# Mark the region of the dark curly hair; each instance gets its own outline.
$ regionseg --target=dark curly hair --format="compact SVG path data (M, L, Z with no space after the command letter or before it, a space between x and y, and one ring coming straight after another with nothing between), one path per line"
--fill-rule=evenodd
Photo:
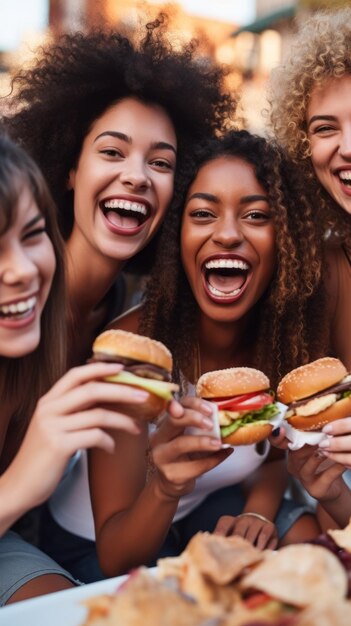
M42 49L32 69L19 71L13 78L10 105L16 112L7 116L5 120L8 130L30 153L42 169L58 207L61 228L65 238L69 237L73 222L72 192L67 191L68 174L78 161L83 141L93 122L112 105L123 98L132 96L144 102L162 106L173 121L178 141L179 160L193 142L222 130L235 111L235 100L221 90L226 70L197 55L197 41L190 41L181 48L172 45L166 33L167 16L162 14L157 19L135 35L135 41L115 32L99 29L86 33L65 34L54 44Z
M267 193L275 226L277 255L276 270L269 288L256 305L252 320L252 325L247 334L252 344L252 365L266 372L274 386L285 373L295 367L325 354L328 341L327 324L322 283L323 253L323 240L313 209L309 206L294 166L286 160L280 149L263 138L252 135L245 131L231 131L223 137L211 140L198 150L193 160L193 166L183 187L179 189L165 222L158 249L157 258L148 282L140 325L140 332L163 341L173 353L175 366L174 375L179 382L181 370L189 369L189 359L196 359L198 306L194 298L181 263L180 248L180 231L184 204L187 190L202 165L221 156L238 157L253 165L257 179Z

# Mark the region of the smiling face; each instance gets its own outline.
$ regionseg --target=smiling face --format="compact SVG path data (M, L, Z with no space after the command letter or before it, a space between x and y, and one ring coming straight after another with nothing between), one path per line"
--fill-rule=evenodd
M320 182L337 203L351 215L351 76L347 75L341 78L332 79L320 86L315 88L312 93L307 112L308 133L311 149L311 158L315 172Z
M88 245L103 256L123 261L132 257L148 243L160 226L172 196L176 161L176 137L172 122L162 108L156 105L146 105L132 98L127 98L110 107L92 126L84 141L77 166L70 174L70 184L74 191L74 223L72 236L78 234L84 238Z
M266 193L257 180L252 165L239 158L226 156L215 159L202 166L188 192L183 216L181 234L181 252L183 265L195 298L203 314L211 319L219 321L236 321L246 316L268 287L274 271L275 261L275 232Z
M45 220L38 208L27 186L23 186L18 202L16 219L6 232L0 235L0 355L8 357L20 357L30 353L36 349L40 340L40 325L41 315L47 299L55 270L55 256L53 247L45 229Z

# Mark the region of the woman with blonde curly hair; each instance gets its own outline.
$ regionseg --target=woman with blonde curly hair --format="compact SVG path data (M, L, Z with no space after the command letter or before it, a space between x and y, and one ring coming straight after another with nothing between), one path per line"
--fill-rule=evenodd
M324 354L327 337L323 303L322 266L322 241L293 169L273 145L244 131L234 131L204 145L192 159L186 183L178 192L165 223L143 305L117 320L113 327L145 334L164 342L173 353L175 378L189 395L181 401L188 410L181 418L173 417L160 425L152 441L155 471L145 485L145 464L146 432L143 452L138 442L122 433L117 437L115 455L91 453L91 490L96 532L97 552L105 574L113 575L154 559L158 552L163 556L179 553L193 534L200 530L242 535L261 548L308 539L320 530L307 508L282 499L285 488L285 458L268 458L269 444L240 446L227 458L229 450L221 450L219 440L211 441L208 429L208 415L201 399L193 397L192 387L202 373L225 368L248 366L263 370L270 378L273 388L279 378L292 367ZM184 431L189 425L203 428L203 434L199 436ZM119 543L113 541L123 522L124 529Z
M343 360L347 368L351 370L351 335L350 331L351 307L351 125L351 7L334 12L318 12L303 25L297 34L289 55L284 64L273 71L270 87L271 123L277 140L281 143L295 163L299 164L324 229L328 252L328 270L326 280L332 331L332 344L336 355ZM320 486L321 473L308 452L290 454L290 465L312 494L321 493L320 499L327 500L331 492L331 483L336 475L337 467L323 474L323 490ZM320 443L321 450L329 459L351 467L351 417L327 425L324 429L327 434L334 436ZM317 467L318 478L314 476Z

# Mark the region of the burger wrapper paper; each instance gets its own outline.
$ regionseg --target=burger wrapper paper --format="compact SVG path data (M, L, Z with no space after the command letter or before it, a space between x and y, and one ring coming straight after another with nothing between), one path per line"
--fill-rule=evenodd
M291 450L297 450L301 448L305 445L315 446L325 439L331 438L330 436L320 431L301 431L294 428L287 422L284 423L284 428L286 436L289 441L288 448Z

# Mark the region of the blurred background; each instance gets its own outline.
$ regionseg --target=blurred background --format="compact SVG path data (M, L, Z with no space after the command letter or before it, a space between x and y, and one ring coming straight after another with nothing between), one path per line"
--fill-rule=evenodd
M54 39L63 32L86 29L92 26L106 24L129 34L137 28L139 24L151 19L161 10L166 10L170 17L170 30L174 39L183 40L195 37L202 39L201 54L205 57L213 57L218 61L229 66L228 83L230 88L242 95L241 105L244 125L254 132L264 132L265 85L270 71L288 55L292 35L301 21L314 10L322 8L331 9L350 4L350 0L180 0L170 3L151 0L0 0L0 96L9 93L11 73L21 67L31 63L37 47Z

